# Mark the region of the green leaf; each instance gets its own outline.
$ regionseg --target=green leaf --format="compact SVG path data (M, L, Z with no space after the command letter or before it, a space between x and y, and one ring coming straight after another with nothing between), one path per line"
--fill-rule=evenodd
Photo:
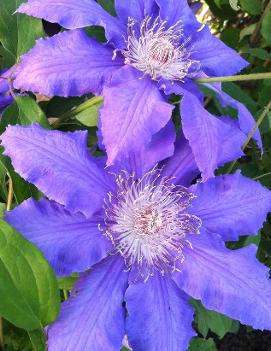
M239 39L241 42L244 38L245 37L252 34L255 30L256 26L256 23L254 23L250 25L245 27L245 28L240 31Z
M245 50L244 49L243 53L247 53L253 56L265 61L266 60L271 60L271 55L265 50L261 48L250 48Z
M68 277L58 278L58 283L59 289L71 290L73 287L78 278L78 274L73 274L73 275Z
M99 103L95 105L94 105L83 111L75 115L75 118L84 125L90 127L92 127L97 126L99 113L98 109L102 104L103 103Z
M28 334L32 344L34 351L45 351L46 349L46 338L43 330L41 329L37 330L29 331Z
M18 62L20 55L24 53L30 49L34 44L36 39L43 36L44 34L43 28L41 20L32 17L17 13L15 15L14 13L23 0L0 0L0 40L6 52L8 52L9 60L12 57L13 64Z
M238 4L239 0L229 0L230 6L236 11L240 10L239 9L239 8Z
M114 0L97 0L98 3L108 12L112 15L115 16L116 14L114 4Z
M269 12L264 16L261 29L261 33L266 42L271 45L271 12Z
M216 334L221 338L225 336L225 334L229 332L233 332L237 331L239 327L239 323L223 315L216 312L205 309L199 301L193 300L192 304L195 308L197 313L196 316L196 320L199 332L205 337L207 336L209 329Z
M38 123L45 128L50 128L50 126L45 114L39 106L34 99L29 96L16 96L16 102L18 107L20 120L22 125L28 125L34 122Z
M217 349L214 341L212 338L206 339L196 337L191 339L190 346L188 349L188 351L216 351Z
M57 317L60 306L60 297L56 278L51 268L40 251L34 245L27 241L14 229L0 218L0 280L3 284L0 284L0 314L10 322L19 327L30 331L38 329L53 322Z
M240 4L243 10L244 10L250 14L253 15L259 15L262 11L263 9L261 0L240 0Z

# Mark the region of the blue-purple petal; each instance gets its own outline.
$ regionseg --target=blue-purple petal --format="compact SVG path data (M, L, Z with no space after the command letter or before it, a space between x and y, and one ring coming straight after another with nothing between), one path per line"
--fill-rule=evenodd
M104 105L101 111L101 130L103 138L103 143L106 149L108 156L107 165L112 165L117 158L128 156L130 152L138 152L144 146L149 144L153 136L168 123L171 117L173 106L167 103L165 99L159 91L155 83L147 77L142 77L142 74L130 67L126 66L116 72L113 76L110 86L106 86L103 91L104 99Z
M136 152L130 152L127 157L119 158L115 163L110 169L114 172L118 172L123 169L131 174L134 173L136 177L140 178L149 171L162 160L168 158L173 155L174 151L174 143L176 136L175 128L171 120L166 126L153 136L151 142L147 145Z
M65 210L64 207L54 202L44 199L37 201L32 199L28 199L13 210L6 212L5 220L21 233L25 238L35 244L44 254L58 276L67 276L75 272L84 272L94 264L100 261L111 250L110 243L102 234L98 229L99 223L103 223L103 218L100 216L95 216L87 220L82 214L72 214Z
M252 245L238 250L232 250L226 249L219 236L215 236L215 234L209 234L202 230L201 235L186 237L191 243L184 248L184 262L179 266L180 272L175 272L174 279L179 287L183 289L186 293L196 299L201 300L204 306L209 309L219 312L239 321L244 324L250 325L256 329L271 329L271 283L268 273L269 269L259 262L256 258L256 247Z
M219 100L223 107L231 107L237 110L238 112L238 121L240 129L248 136L256 126L256 122L254 118L247 108L241 103L222 91L220 83L217 83L213 84L207 84L208 87L216 92ZM253 134L253 138L257 143L259 147L259 148L263 149L263 147L261 137L259 130L260 129L256 129L255 133Z
M224 241L234 240L238 240L239 235L252 234L256 234L261 227L266 218L267 213L271 210L271 192L259 183L243 176L238 172L232 175L225 175L211 179L204 183L197 184L193 190L197 198L193 202L190 212L201 218L204 227L213 232L220 234Z
M162 168L162 173L164 176L171 177L174 183L188 187L196 177L200 173L198 168L192 151L187 140L185 138L182 132L181 132L176 141L174 155L168 159L162 162L163 170Z
M89 217L102 207L104 198L111 187L110 181L108 177L100 167L95 163L95 159L90 156L87 149L87 132L83 132L79 131L71 133L67 133L58 131L49 131L42 128L36 123L26 127L18 126L9 126L1 137L3 145L5 149L5 155L9 156L16 171L26 180L35 185L51 199L63 205L71 212L82 212L85 216Z
M65 28L70 29L75 29L95 25L104 27L106 35L108 40L118 47L123 47L125 43L123 36L125 32L125 27L117 18L113 17L108 13L94 0L57 0L59 1L51 0L28 0L28 2L21 4L17 11L17 12L24 13L31 16L45 19L50 22L56 22Z
M202 71L209 76L224 76L231 75L235 74L239 72L248 65L248 62L243 59L237 52L227 46L220 40L211 34L209 29L206 25L203 29L198 31L191 36L191 59L199 61L200 65Z
M164 276L156 275L144 283L131 284L128 288L125 297L128 314L126 329L129 343L134 351L172 351L187 350L190 340L196 333L192 328L193 314L193 310L188 302L188 296L181 291L172 280L170 276Z
M79 279L74 288L69 299L63 304L58 320L49 327L48 332L48 351L58 351L62 350L69 351L99 351L103 350L110 351L116 351L121 349L122 341L125 332L124 329L125 310L122 306L124 293L127 287L127 273L124 272L124 261L118 256L110 256L93 267L92 271L84 274Z
M174 25L178 23L183 27L184 35L185 37L189 37L201 27L201 24L197 20L192 10L189 6L187 0L156 0L157 3L160 9L160 17L164 20L168 22L168 26Z
M234 123L226 122L225 117L224 119L220 119L215 116L210 114L201 104L199 100L194 96L192 94L186 93L183 98L181 104L181 112L183 131L185 136L189 141L190 147L191 147L197 164L202 174L204 180L214 176L214 172L216 168L243 155L242 146L246 138L244 134Z
M156 17L158 13L158 7L155 1L155 0L115 0L115 5L116 11L120 20L126 24L127 24L128 20L128 18L135 20L140 24L143 19L148 16Z
M118 56L114 61L112 58L113 52L111 48L98 42L91 38L82 30L71 31L60 33L50 38L44 39L39 39L33 49L23 56L14 84L15 88L43 94L50 96L79 96L91 92L96 94L100 94L104 83L111 78L112 73L122 66L123 61Z

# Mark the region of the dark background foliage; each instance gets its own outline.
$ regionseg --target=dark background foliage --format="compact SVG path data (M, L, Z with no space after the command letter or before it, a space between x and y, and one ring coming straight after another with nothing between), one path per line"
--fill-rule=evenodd
M59 291L61 300L66 300L77 276L56 280L46 261L37 249L29 244L1 219L0 224L0 233L10 233L18 250L16 264L10 259L14 254L8 244L0 244L0 256L10 268L9 273L0 265L0 282L10 280L11 284L0 289L0 313L3 317L0 324L0 347L10 351L45 350L45 336L42 328L55 319L59 309ZM243 73L271 72L271 0L206 0L198 13L202 22L209 24L213 33L249 61L250 65ZM31 95L17 96L13 104L6 108L0 121L0 133L4 132L6 125L18 123L24 125L37 122L46 128L57 128L63 130L74 130L83 129L89 131L89 147L94 152L99 152L96 147L96 135L99 103L89 104L91 94L80 98L50 98ZM195 321L194 326L199 336L192 339L189 351L235 351L266 351L271 350L271 333L255 331L217 313L207 310L197 301L190 301L195 308ZM53 35L62 30L60 26L18 14L12 15L22 0L0 0L0 69L8 68L19 62L20 56L31 48L37 38ZM271 114L269 110L260 126L264 147L263 156L255 143L250 142L245 150L245 156L235 163L219 169L217 173L226 173L237 168L241 169L243 174L260 182L271 189ZM0 152L0 213L15 206L31 196L38 198L43 196L37 189L20 178L14 171L9 160ZM223 84L223 89L236 99L245 104L257 120L270 102L271 79L236 83L228 82ZM271 268L271 215L257 236L242 236L238 242L228 243L229 248L234 249L253 243L258 246L257 258ZM222 114L223 110L213 95L206 91L205 105L213 114ZM96 27L86 28L87 33L101 41L105 41L103 29ZM51 292L52 299L46 302L26 289L28 284L37 285L41 296L47 296ZM97 0L108 11L114 14L114 0ZM26 254L30 255L28 268L22 265L19 273L15 267ZM9 296L22 308L22 314L11 309L7 302ZM174 120L179 124L178 109L178 101L173 97L176 106ZM27 269L34 273L32 282L27 275Z

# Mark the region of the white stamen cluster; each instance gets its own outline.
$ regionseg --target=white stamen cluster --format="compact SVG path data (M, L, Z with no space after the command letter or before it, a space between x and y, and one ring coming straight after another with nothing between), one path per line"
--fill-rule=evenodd
M163 275L168 272L176 271L176 260L184 260L182 250L187 241L185 238L187 234L198 234L201 223L200 219L193 215L184 212L190 204L194 196L188 192L186 188L176 186L166 177L160 178L160 170L154 169L138 181L135 177L124 172L116 177L118 189L115 195L110 193L108 198L105 203L106 221L107 228L105 234L112 242L117 252L122 255L129 270L135 268L141 277L146 280L157 271Z
M128 25L128 30L127 49L122 51L125 58L125 63L132 66L146 74L150 75L152 79L156 80L163 78L172 81L182 81L188 74L189 70L192 65L198 66L199 62L190 59L190 53L186 47L189 41L190 40L183 40L183 31L180 23L167 28L167 22L160 19L159 17L154 20L150 17L146 17L142 22L139 29L135 28L136 22L130 18Z

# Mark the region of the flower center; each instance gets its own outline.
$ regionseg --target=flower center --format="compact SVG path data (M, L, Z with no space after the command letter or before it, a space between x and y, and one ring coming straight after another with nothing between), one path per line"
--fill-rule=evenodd
M168 177L161 178L159 170L155 168L140 179L135 179L135 177L124 172L115 177L118 187L115 194L110 193L108 198L105 202L106 224L106 229L105 234L112 242L117 252L122 255L129 270L136 271L137 276L142 277L146 280L157 271L163 274L176 270L176 261L184 259L182 250L185 244L187 244L186 234L197 234L201 225L200 219L185 212L194 197L186 188L174 185Z
M193 66L198 70L198 61L190 60L190 52L186 47L189 41L183 39L183 32L180 23L167 28L167 22L162 20L158 17L154 20L150 17L146 17L142 22L139 28L134 28L137 24L135 20L130 19L128 25L128 30L127 49L122 51L125 58L125 63L134 67L146 74L150 75L152 79L156 80L162 78L167 79L172 81L177 80L182 81L189 73L191 66Z

